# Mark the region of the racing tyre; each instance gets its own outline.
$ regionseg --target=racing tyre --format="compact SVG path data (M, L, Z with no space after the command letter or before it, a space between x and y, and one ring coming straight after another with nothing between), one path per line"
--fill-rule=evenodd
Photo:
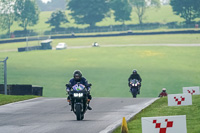
M138 92L137 89L133 89L132 92L133 98L136 98Z
M81 105L79 104L77 105L76 106L76 117L78 121L83 119L80 118L82 118L81 115Z

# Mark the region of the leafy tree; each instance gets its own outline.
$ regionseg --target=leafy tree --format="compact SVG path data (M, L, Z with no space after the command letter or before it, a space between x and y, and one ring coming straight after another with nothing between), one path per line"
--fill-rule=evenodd
M191 21L200 16L200 1L198 0L171 0L170 3L171 7L172 5L173 11L176 15L181 15L179 16L185 19L187 24L190 23L191 23Z
M68 10L71 10L71 12L70 14L75 21L75 23L80 24L88 24L91 26L89 27L94 27L96 23L102 21L102 20L108 12L109 10L109 2L108 4L107 0L70 0L68 3Z
M160 7L160 0L129 0L131 5L133 6L134 10L136 13L138 17L140 25L141 23L142 25L143 21L144 15L146 11L147 8L151 6L158 7Z
M198 14L198 18L200 18L200 0L199 0L195 2L197 4L194 5L194 9L197 14Z
M69 22L67 19L67 18L64 11L58 10L56 11L54 11L51 15L51 16L48 21L45 22L50 24L50 26L55 26L55 29L59 29L62 22L63 23Z
M38 7L35 1L36 0L16 0L14 8L15 15L15 19L19 22L19 26L24 28L25 32L27 30L27 26L32 26L36 25L39 19L39 12Z
M111 7L114 11L115 21L123 22L124 25L124 21L129 20L131 20L130 16L132 11L132 7L130 5L128 0L111 0L110 5L111 3ZM120 8L119 6L120 4Z
M0 0L0 26L2 30L7 30L7 33L10 34L11 27L14 21L14 0Z

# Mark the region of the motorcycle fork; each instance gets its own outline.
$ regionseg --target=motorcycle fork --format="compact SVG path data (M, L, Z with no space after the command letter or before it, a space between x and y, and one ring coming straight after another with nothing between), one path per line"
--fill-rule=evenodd
M83 99L80 99L82 100L77 102L75 99L74 103L77 103L73 105L75 106L73 108L75 112L76 110L76 106L74 105L80 104L81 106L81 112L83 112L84 107L83 103Z

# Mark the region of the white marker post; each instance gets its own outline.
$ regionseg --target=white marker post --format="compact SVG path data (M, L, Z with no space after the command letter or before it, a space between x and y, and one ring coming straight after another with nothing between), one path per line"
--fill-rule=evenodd
M183 87L183 93L188 93L194 95L200 95L200 93L199 86L196 86L192 87Z
M186 117L185 115L181 115L179 116L170 116L154 117L144 117L140 118L142 119L142 133L187 133L186 121Z
M181 106L188 105L192 105L192 95L187 93L188 94L184 93L186 94L169 94L168 97L168 106Z

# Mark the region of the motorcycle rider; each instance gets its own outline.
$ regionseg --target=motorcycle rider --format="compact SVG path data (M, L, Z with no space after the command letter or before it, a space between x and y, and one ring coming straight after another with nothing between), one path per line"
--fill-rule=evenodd
M130 82L131 80L136 79L138 80L140 84L138 92L138 94L140 94L140 90L142 79L139 74L138 74L136 69L134 69L132 73L128 79L128 86L131 87Z
M88 81L83 77L82 78L82 74L80 70L75 70L73 74L73 78L71 79L70 80L68 85L66 89L67 93L69 94L71 87L78 83L83 84L86 88L88 92L88 110L92 110L92 109L89 105L90 101L92 98L92 96L90 94L90 88L91 90L89 83L88 85ZM69 103L70 104L71 104L70 101L70 96L69 95L67 99Z
M166 88L163 88L161 93L160 93L158 97L164 97L168 95L166 91Z

